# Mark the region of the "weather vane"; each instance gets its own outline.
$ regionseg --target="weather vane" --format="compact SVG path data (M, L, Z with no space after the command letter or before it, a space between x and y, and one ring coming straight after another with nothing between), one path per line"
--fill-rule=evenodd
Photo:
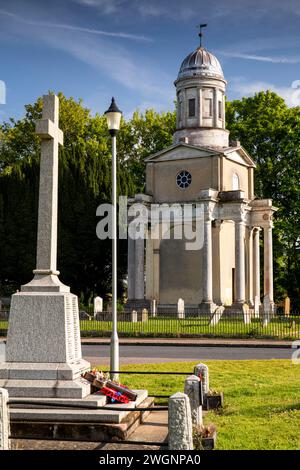
M200 38L200 47L202 47L202 39L203 35L202 30L203 28L207 27L207 24L201 24L196 27L199 28L200 28L199 36Z

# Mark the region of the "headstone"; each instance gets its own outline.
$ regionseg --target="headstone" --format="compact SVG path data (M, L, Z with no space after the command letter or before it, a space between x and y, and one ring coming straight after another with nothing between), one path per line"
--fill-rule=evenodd
M202 363L198 363L194 368L194 374L202 380L203 390L204 395L207 395L209 391L209 369L207 365Z
M184 393L178 392L173 395L169 398L168 407L168 444L169 450L193 450L192 423L190 403L188 396Z
M263 299L263 325L265 328L268 324L270 320L271 310L271 306L270 302L269 295L265 295Z
M223 306L218 306L215 310L211 318L210 322L210 326L216 326L220 320L222 316L225 309L225 307Z
M157 315L157 303L155 299L154 298L151 302L151 315L154 317L158 316Z
M184 319L185 317L185 304L183 299L181 298L178 299L177 308L177 313L178 319Z
M185 379L184 393L188 396L190 401L191 413L192 421L193 425L202 425L203 421L202 418L202 403L200 403L200 391L201 383L200 378L194 375L192 375Z
M244 324L251 324L250 309L248 305L249 304L243 304L242 309L243 314Z
M5 386L11 396L55 398L83 398L90 394L91 385L79 377L90 368L90 364L82 358L79 321L78 297L70 293L70 289L59 280L57 268L57 222L58 200L58 146L63 143L63 132L58 128L59 110L59 101L57 96L49 94L43 97L43 107L42 118L36 122L36 133L41 139L40 180L39 193L38 225L36 271L34 269L34 277L31 282L21 287L21 291L12 296L6 350L6 363L0 364L0 377L13 368L15 376L0 381L0 387Z
M100 297L98 296L94 298L94 318L98 313L102 313L103 311L103 299Z
M290 298L288 297L287 296L284 300L284 315L288 317L289 317L290 313Z
M145 307L142 311L142 322L147 322L148 320L148 311Z
M133 322L133 323L138 321L138 314L136 310L132 310L131 315L131 322Z
M10 432L9 431L10 426L9 415L9 409L7 404L8 400L8 392L5 388L0 388L0 451L3 450L9 450L10 448L9 436Z
M255 296L254 303L254 314L255 318L259 318L260 303L260 299L259 296Z

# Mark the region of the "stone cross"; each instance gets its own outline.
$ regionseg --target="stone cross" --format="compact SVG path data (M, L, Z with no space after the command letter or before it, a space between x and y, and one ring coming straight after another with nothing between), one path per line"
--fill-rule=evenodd
M59 116L59 100L57 96L48 94L43 96L43 107L42 118L36 122L36 133L41 139L40 183L39 188L38 230L37 245L37 264L34 273L43 275L52 274L58 275L56 266L57 260L57 219L58 197L58 150L59 144L63 146L63 132L58 128Z

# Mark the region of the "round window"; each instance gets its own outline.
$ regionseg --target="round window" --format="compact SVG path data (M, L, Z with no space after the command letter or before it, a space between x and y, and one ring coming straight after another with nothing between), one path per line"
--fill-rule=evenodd
M188 171L184 170L178 173L176 178L177 186L182 189L184 189L188 187L191 184L192 178L191 174Z

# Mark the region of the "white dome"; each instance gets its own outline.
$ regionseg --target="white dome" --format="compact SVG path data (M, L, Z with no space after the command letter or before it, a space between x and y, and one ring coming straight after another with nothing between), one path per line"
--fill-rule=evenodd
M211 53L202 47L198 47L198 48L187 56L182 63L179 72L177 80L184 78L188 78L197 76L224 79L223 72L220 63L216 57Z

